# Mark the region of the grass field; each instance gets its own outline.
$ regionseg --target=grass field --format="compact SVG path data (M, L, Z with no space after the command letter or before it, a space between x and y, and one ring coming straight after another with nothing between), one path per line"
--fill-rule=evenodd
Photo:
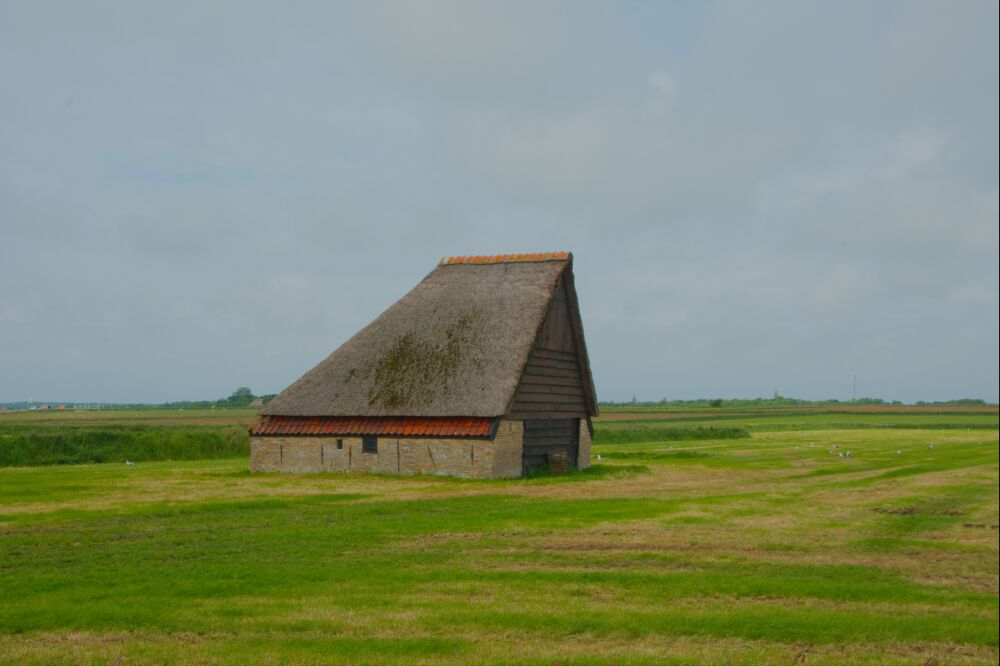
M0 414L0 426L16 424L43 426L74 425L78 426L91 425L138 425L195 426L205 425L224 426L237 425L247 427L257 418L257 411L249 409L201 409L197 410L141 409L132 410L79 410L18 411Z
M0 468L0 663L536 663L541 664L996 663L998 658L998 446L996 411L976 414L876 413L874 423L861 414L724 414L687 423L670 415L601 419L597 441L619 430L635 433L593 447L602 460L585 473L511 481L469 481L423 477L250 475L246 459ZM658 440L665 429L690 426L746 429L733 439ZM234 418L207 414L188 417L205 420Z

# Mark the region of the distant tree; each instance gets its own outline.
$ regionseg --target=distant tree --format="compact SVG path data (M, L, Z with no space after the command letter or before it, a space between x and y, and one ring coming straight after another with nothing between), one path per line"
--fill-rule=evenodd
M227 407L244 407L250 404L255 398L252 391L249 387L239 387L227 398L216 403L218 406Z
M723 399L714 399L709 402L709 405L714 408L716 408L721 407L723 403Z

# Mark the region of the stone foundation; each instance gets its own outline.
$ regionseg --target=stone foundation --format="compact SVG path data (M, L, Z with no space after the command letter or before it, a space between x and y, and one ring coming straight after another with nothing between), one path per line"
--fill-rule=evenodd
M524 425L519 421L501 421L494 439L444 438L404 438L389 436L377 438L377 453L362 453L362 438L326 436L319 437L251 436L250 470L257 472L288 472L305 473L334 472L349 473L360 472L394 474L434 474L473 478L504 478L520 476Z

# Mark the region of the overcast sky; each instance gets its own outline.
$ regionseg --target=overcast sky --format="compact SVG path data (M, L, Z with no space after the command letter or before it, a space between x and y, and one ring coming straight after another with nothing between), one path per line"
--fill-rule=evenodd
M859 394L909 401L975 397L996 401L998 393L998 18L994 1L773 3L403 2L399 3L53 2L0 1L0 400L157 401L218 398L245 384L259 394L282 390L422 279L443 255L555 250L574 251L577 283L598 395L607 400L787 395L849 399L854 372Z

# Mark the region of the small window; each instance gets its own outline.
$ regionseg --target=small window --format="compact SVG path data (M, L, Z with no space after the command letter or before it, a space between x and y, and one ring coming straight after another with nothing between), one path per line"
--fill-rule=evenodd
M343 450L344 442L342 438L338 438L336 441L336 446L337 450Z
M378 450L377 445L377 437L373 435L365 435L362 439L362 452L364 453L377 454Z

